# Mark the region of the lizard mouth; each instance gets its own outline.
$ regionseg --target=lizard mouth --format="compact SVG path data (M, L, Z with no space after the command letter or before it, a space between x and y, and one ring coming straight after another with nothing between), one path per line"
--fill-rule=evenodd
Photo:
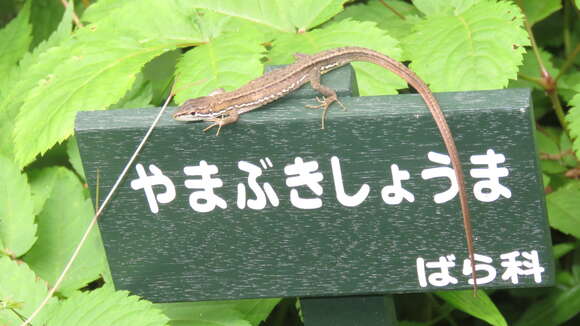
M189 122L192 121L198 121L202 119L201 117L197 117L194 113L187 113L177 112L172 115L174 120L181 121Z

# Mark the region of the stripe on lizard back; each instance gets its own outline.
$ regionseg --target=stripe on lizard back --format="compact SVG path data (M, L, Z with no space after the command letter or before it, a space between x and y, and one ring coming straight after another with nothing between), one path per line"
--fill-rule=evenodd
M313 88L325 96L318 107L324 108L323 121L327 109L333 102L338 101L336 94L332 89L320 84L320 75L354 61L369 62L380 66L396 74L416 89L425 102L439 130L449 154L459 188L460 205L463 216L463 222L471 268L474 292L477 290L477 277L475 267L473 239L470 214L463 171L453 136L437 101L430 89L417 75L401 63L385 55L370 49L359 47L344 47L323 51L313 55L295 54L296 62L268 73L251 81L245 85L233 91L187 100L174 115L175 120L186 121L209 121L213 122L205 131L217 125L218 135L221 127L235 122L239 119L239 115L258 108L288 94L306 83L310 82Z

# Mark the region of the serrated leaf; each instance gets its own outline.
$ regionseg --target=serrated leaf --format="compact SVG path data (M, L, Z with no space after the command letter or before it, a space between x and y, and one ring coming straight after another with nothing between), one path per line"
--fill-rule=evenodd
M6 157L13 159L14 157L14 146L12 138L12 133L14 126L15 113L14 110L3 109L0 105L0 153ZM0 94L0 101L6 101L7 96L6 98Z
M55 46L59 44L70 37L72 30L72 19L74 11L74 1L69 1L69 4L65 10L59 23L57 27L47 40L41 42L36 46L32 52L25 54L19 65L22 70L27 68L35 62L38 58L39 54L45 51L51 47Z
M534 0L523 0L522 3L524 12L529 23L532 25L544 19L553 13L561 9L561 0L540 0L542 1Z
M447 1L433 0L413 0L413 4L424 14L428 16L443 15L460 14L464 11L468 9L474 4L482 0L451 0Z
M16 64L27 51L32 39L31 35L32 29L31 25L29 24L30 10L30 1L27 1L23 8L20 11L17 17L13 19L10 23L0 30L0 44L3 44L0 48L0 92L3 92L7 88L6 85L8 79L12 74L12 70L16 69Z
M294 8L296 10L289 10L288 13L290 22L298 29L298 32L303 32L319 25L328 20L343 10L343 4L348 0L321 0L317 1L307 0L299 0L297 1L293 1L289 3L291 7L287 9Z
M66 150L69 161L71 165L77 174L84 180L86 180L84 169L82 163L78 146L76 139L76 137L70 137L67 141L66 146Z
M219 1L211 0L197 0L193 2L194 7L212 10L229 16L243 19L280 31L286 32L305 31L322 23L341 11L342 5L347 0L323 0L319 1L301 0L292 2L281 0L247 0L242 2L235 0L223 0ZM187 3L187 0L181 0L182 2Z
M550 226L566 234L570 234L580 239L580 201L577 199L580 198L580 182L570 182L570 183L547 195L546 197Z
M507 326L507 322L495 305L483 290L479 290L474 298L473 291L467 290L465 291L454 291L436 292L434 293L454 307L495 326Z
M580 159L580 93L575 95L570 102L571 108L566 116L566 121L568 122L568 126L570 134L573 139L573 148L577 158Z
M137 108L141 108L152 107L151 102L153 95L153 91L150 82L144 79L143 75L141 72L136 75L136 79L131 88L117 103L111 105L108 109L122 109Z
M0 151L10 158L14 158L14 144L13 140L14 122L19 109L27 93L36 83L43 76L49 73L53 67L48 65L45 71L37 71L37 75L33 75L27 70L31 65L39 60L44 52L51 47L56 45L63 41L69 37L72 29L72 23L71 19L73 6L71 4L65 12L60 24L57 29L50 37L47 41L41 43L34 49L32 53L27 52L23 57L19 63L19 67L15 70L15 74L11 77L9 86L6 91L6 96L0 96Z
M523 65L519 69L519 75L525 76L526 78L541 79L541 69L536 57L532 49L529 49L523 56ZM545 68L554 79L558 75L559 71L552 62L553 57L550 53L543 50L544 49L539 49L540 57ZM543 87L536 83L518 77L518 80L510 81L510 87L532 87L543 91Z
M74 173L64 167L58 167L50 172L57 174L51 195L46 201L42 212L37 216L38 230L38 240L32 248L23 258L38 275L52 284L60 274L85 231L94 213L91 200L84 197L84 188ZM95 227L84 245L78 257L68 273L59 290L60 293L68 294L77 289L98 278L106 268L105 255L98 231Z
M90 292L78 292L62 302L58 309L55 310L46 326L75 326L79 325L88 326L99 326L103 325L128 326L140 325L141 326L149 326L166 325L168 318L162 314L159 310L155 309L151 303L136 296L129 296L128 291L115 291L109 286L104 287Z
M344 11L334 17L332 21L341 21L345 19L349 19L362 22L367 21L375 22L379 28L384 30L391 36L398 40L403 39L409 32L413 25L409 17L419 14L419 11L413 6L401 0L395 0L383 1L389 7L384 6L382 1L374 0L364 4L357 4L346 7Z
M82 21L94 23L109 16L114 14L114 11L124 8L129 7L134 5L132 3L140 1L141 0L125 0L121 1L117 0L100 0L95 3L92 3L82 15Z
M32 247L36 240L36 235L37 227L35 223L32 209L33 205L30 188L28 184L26 175L21 173L19 168L9 159L1 155L0 156L0 234L4 247L0 248L0 252L10 255L14 257L19 257L27 252Z
M515 79L518 67L522 62L523 46L529 44L527 33L522 27L523 19L518 7L508 2L488 1L478 2L459 15L441 15L429 16L415 26L415 31L404 41L405 53L412 59L411 68L430 85L433 91L453 91L494 89L506 87L509 79Z
M534 302L518 321L513 325L518 326L535 326L556 325L560 325L570 319L577 315L580 310L580 284L577 284L571 288L557 287L553 288L553 294L546 299Z
M11 305L21 316L28 316L33 312L48 293L48 286L44 280L39 279L29 267L23 263L18 263L6 257L0 257L0 271L2 271L2 277L0 277L0 303ZM8 309L0 309L0 325L18 325L23 322L14 312ZM43 325L49 315L57 305L56 299L51 299L47 305L35 319L34 325Z
M290 8L288 1L270 0L249 0L245 1L225 0L218 1L212 0L199 0L195 1L195 8L208 9L228 16L235 17L250 21L279 31L294 32L294 27L291 23L288 16L288 10L297 10ZM182 0L182 2L187 3L187 0Z
M261 75L262 71L262 65L260 61L264 49L258 44L241 39L237 34L224 34L211 42L197 47L187 52L179 61L176 68L176 82L175 89L178 90L174 100L178 103L182 103L188 99L205 95L218 88L223 88L227 90L232 90Z
M15 158L22 167L33 160L37 154L43 153L57 142L61 142L72 134L75 113L81 110L96 110L103 109L119 100L131 86L137 74L145 63L165 52L170 51L180 44L193 44L199 34L187 17L179 12L178 7L173 0L164 1L144 0L135 5L117 10L110 16L80 30L72 40L48 53L41 62L31 68L30 73L40 78L38 84L29 92L17 118L14 131L15 141Z
M310 54L333 48L344 46L359 46L373 49L397 60L401 59L401 51L396 40L389 36L370 22L359 22L348 20L344 20L306 33L296 34L283 34L275 40L270 55L272 64L285 64L294 61L292 55L296 53L305 53ZM370 63L354 62L353 66L356 72L358 85L361 95L396 94L398 89L407 87L405 83L401 78L381 67Z
M568 102L572 101L572 100L575 95L580 93L580 71L575 71L577 72L572 72L562 75L558 82L558 91L561 96Z

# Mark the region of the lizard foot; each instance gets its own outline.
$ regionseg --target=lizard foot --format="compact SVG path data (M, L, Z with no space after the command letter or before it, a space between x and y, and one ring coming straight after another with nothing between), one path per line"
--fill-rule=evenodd
M319 103L319 105L306 105L307 108L315 108L317 109L322 107L323 111L321 119L321 129L325 129L325 122L328 111L329 108L332 103L335 102L340 105L343 110L346 110L346 107L340 102L336 96L337 95L332 95L334 96L328 97L329 98L324 97L321 99L317 96L316 99Z
M225 125L224 120L223 118L214 118L210 120L208 120L214 122L207 127L202 130L205 132L206 132L214 127L218 127L217 129L216 136L218 136L220 132L223 125Z

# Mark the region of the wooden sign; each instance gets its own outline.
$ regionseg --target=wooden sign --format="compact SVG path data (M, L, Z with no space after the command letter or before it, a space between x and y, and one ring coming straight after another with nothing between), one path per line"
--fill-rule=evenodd
M189 124L173 121L168 110L99 223L115 285L155 302L167 302L271 297L363 295L471 288L469 261L453 172L440 135L422 99L416 94L369 97L352 96L353 76L349 67L325 75L322 82L338 90L346 112L333 105L324 130L320 129L320 111L304 108L316 95L309 86L277 102L242 116L240 122L222 129L220 135L202 132L204 123ZM509 89L503 90L436 94L455 136L467 178L475 240L478 283L481 288L502 288L548 286L554 283L554 269L541 180L533 138L533 122L529 90ZM100 172L101 193L107 192L159 109L133 109L78 113L76 133L90 188L93 194L97 168Z

